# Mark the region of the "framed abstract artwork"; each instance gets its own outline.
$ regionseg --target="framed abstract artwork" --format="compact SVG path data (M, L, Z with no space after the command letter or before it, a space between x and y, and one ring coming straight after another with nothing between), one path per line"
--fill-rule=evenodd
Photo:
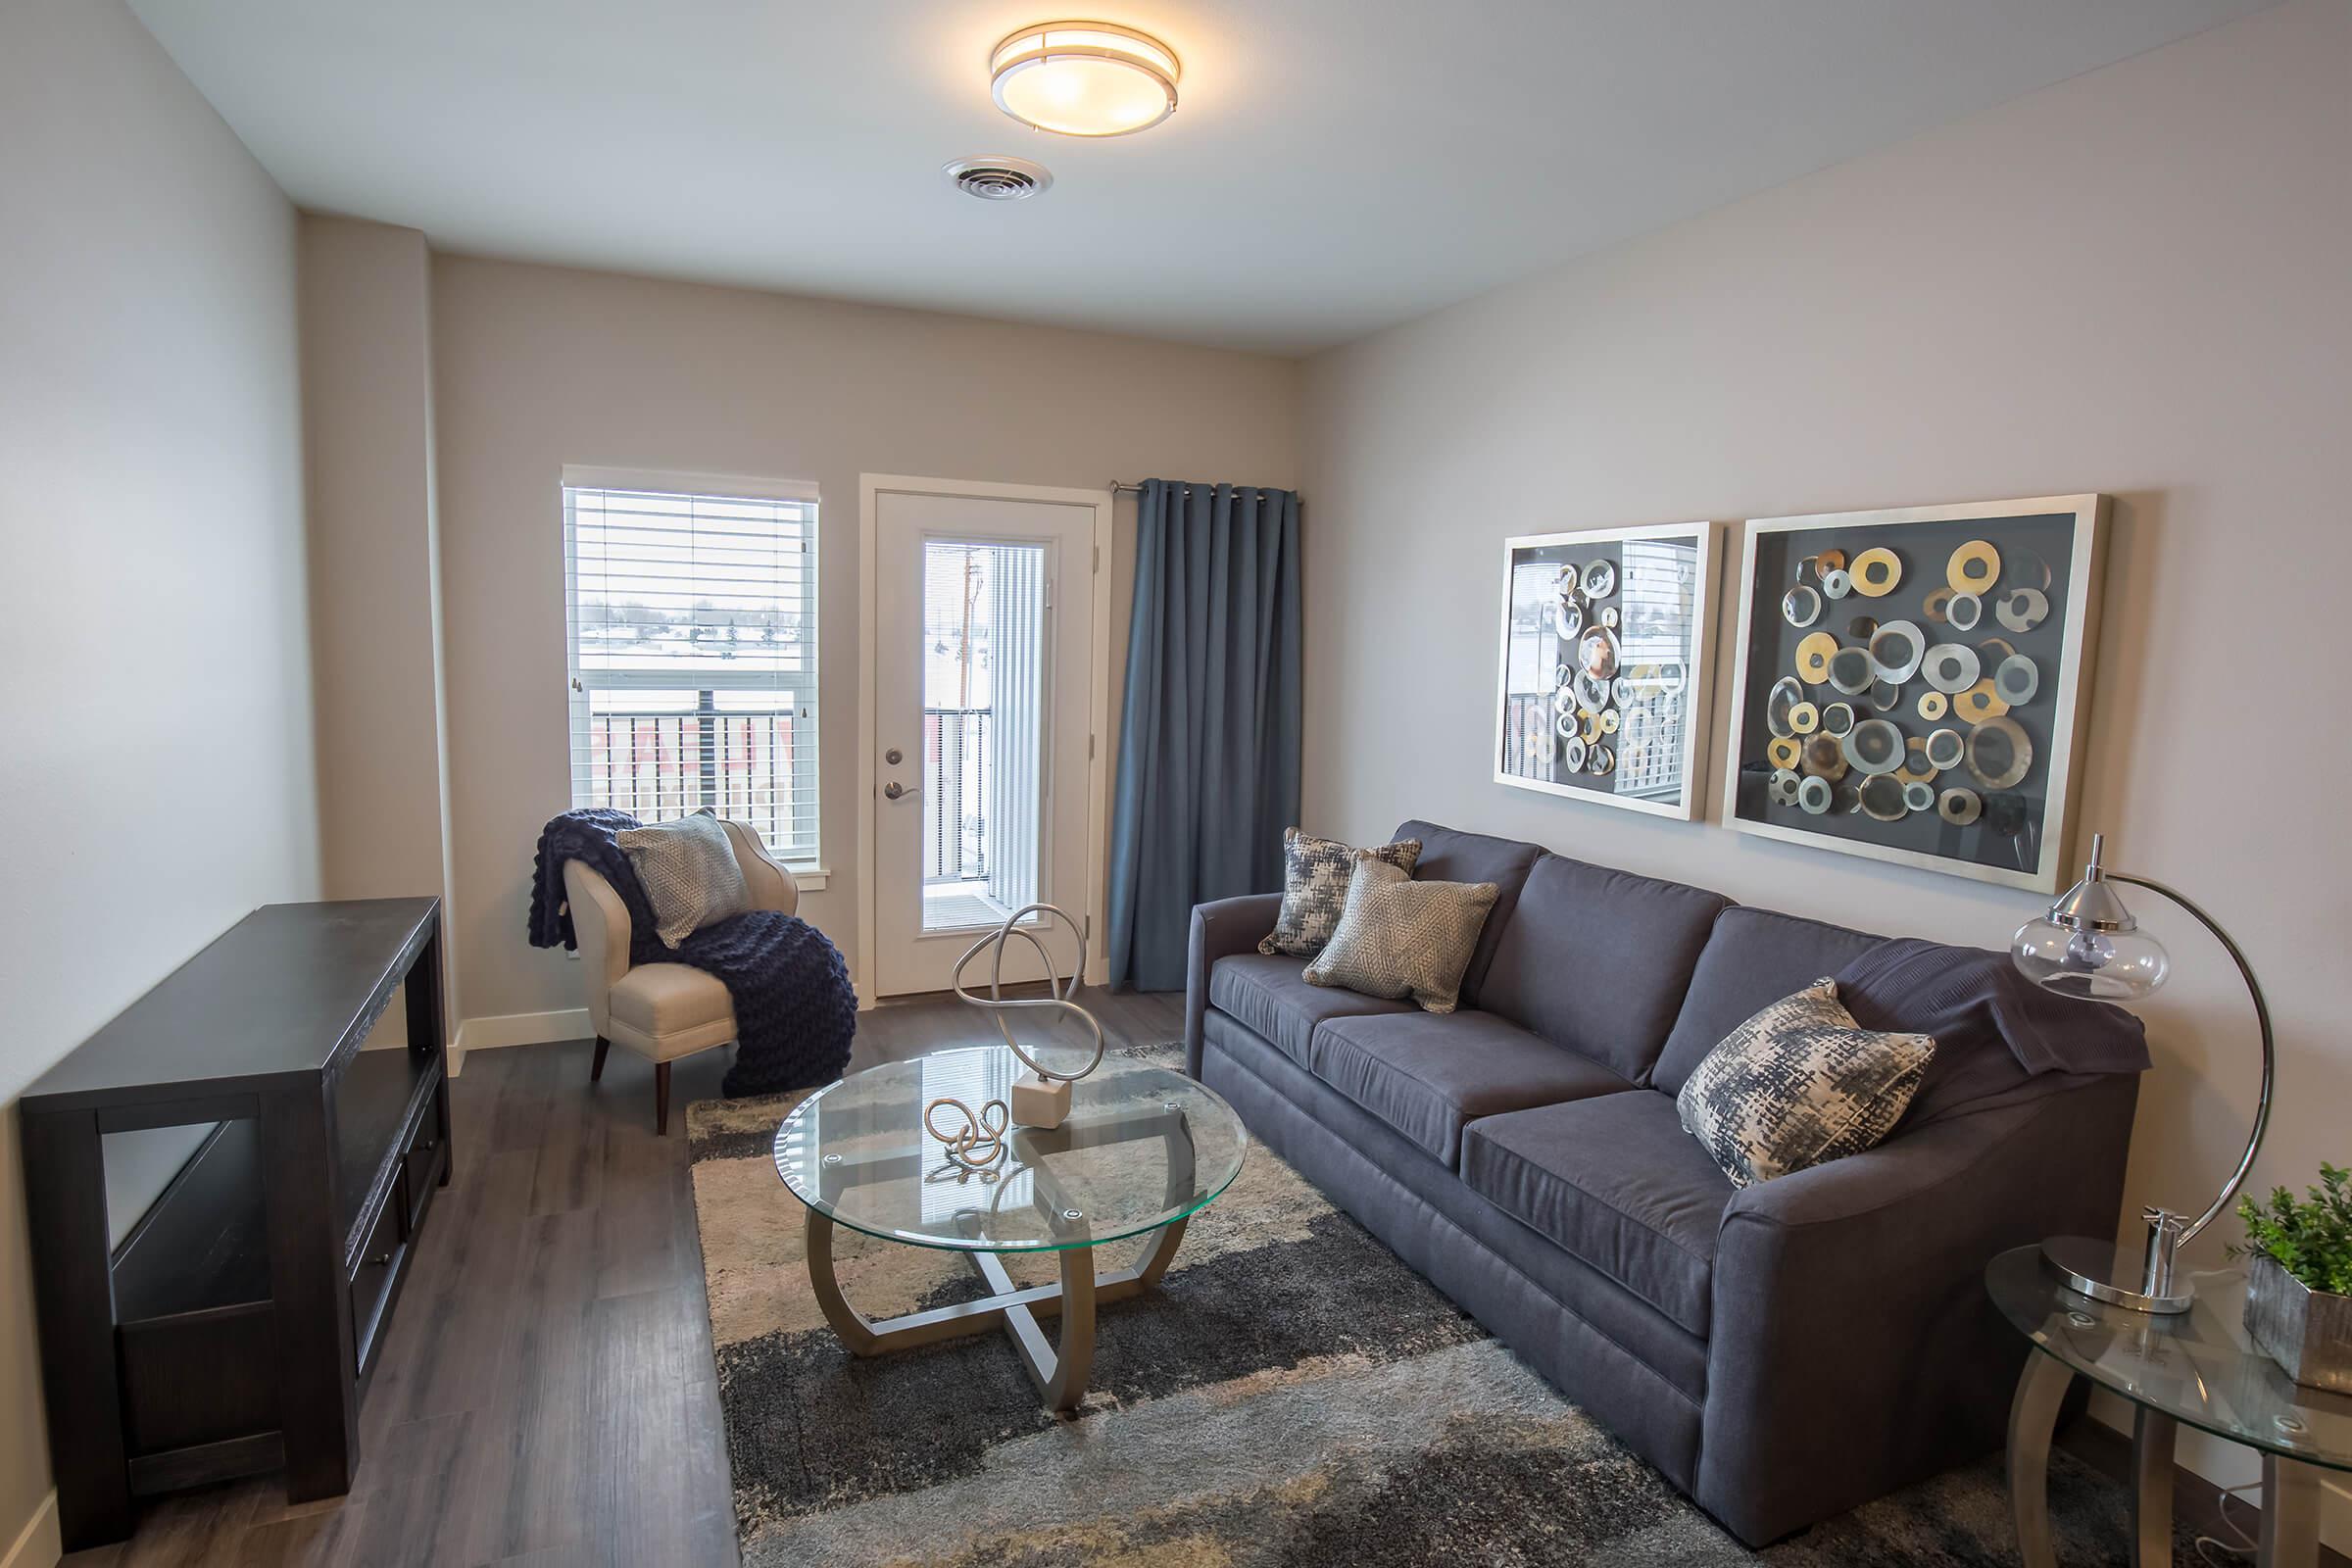
M1527 535L1506 540L1494 778L1502 784L1686 820L1696 816L1703 789L1720 529L1711 521Z
M1740 617L1721 822L1742 832L2053 894L2064 878L2098 607L2101 540L2109 504L2102 495L2078 495L1750 520L1744 525L1736 591Z

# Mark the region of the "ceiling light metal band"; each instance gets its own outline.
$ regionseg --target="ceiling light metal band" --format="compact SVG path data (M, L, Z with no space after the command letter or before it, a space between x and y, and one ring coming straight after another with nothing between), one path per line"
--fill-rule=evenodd
M1004 38L991 53L992 93L1000 110L1038 129L1073 136L1105 137L1135 133L1163 122L1176 109L1180 62L1168 46L1149 34L1112 24L1096 22L1058 22L1020 28ZM1117 101L1085 102L1087 79L1102 80L1105 68L1129 74L1135 91L1121 94ZM1046 86L1057 69L1071 85L1057 92Z

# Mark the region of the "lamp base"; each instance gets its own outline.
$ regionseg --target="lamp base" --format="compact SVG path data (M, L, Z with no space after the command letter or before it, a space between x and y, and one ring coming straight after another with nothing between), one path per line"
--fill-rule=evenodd
M2194 1298L2193 1285L2183 1278L2153 1294L2146 1289L2146 1256L2139 1250L2091 1238L2076 1236L2046 1239L2042 1245L2043 1257L2064 1277L2067 1288L2102 1302L2151 1314L2178 1314L2189 1310Z

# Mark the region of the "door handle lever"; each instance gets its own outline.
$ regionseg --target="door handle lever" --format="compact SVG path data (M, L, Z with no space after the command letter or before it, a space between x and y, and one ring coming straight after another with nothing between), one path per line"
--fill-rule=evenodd
M882 793L886 799L894 801L910 798L918 794L920 790L911 790L894 781L886 785Z

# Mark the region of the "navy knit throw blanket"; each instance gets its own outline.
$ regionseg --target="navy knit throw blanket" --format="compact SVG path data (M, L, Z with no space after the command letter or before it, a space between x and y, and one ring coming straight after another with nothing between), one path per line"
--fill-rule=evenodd
M840 951L808 921L773 910L750 910L696 931L674 950L657 936L654 910L614 834L640 824L628 813L599 808L567 811L548 821L538 841L527 932L533 947L577 949L563 880L564 863L575 858L604 876L624 903L630 918L630 964L677 961L715 976L729 991L738 1027L738 1054L721 1086L727 1097L765 1095L823 1085L841 1076L849 1060L857 1018L856 997Z

